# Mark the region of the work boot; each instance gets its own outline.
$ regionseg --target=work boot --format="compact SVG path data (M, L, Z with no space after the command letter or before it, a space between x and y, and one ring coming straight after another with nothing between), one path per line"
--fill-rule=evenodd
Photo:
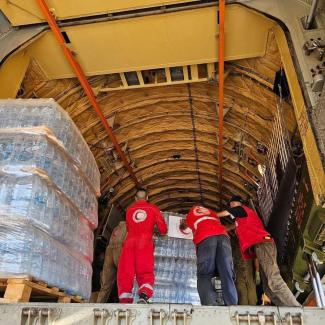
M136 303L141 304L148 304L149 302L149 300L148 302L149 298L146 294L142 293L140 293L138 302Z

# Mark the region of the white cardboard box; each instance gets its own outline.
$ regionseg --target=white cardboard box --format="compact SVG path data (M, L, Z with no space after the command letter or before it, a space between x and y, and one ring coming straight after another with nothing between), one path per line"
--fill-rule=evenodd
M182 231L179 226L180 226L180 223L183 218L178 216L174 216L170 214L169 216L168 229L168 236L171 237L186 239L193 239L193 235L191 230L190 228L186 228L186 229Z

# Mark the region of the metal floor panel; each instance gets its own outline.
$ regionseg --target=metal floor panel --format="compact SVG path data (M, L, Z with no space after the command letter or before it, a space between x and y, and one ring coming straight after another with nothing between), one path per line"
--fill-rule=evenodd
M142 325L146 324L151 325L208 325L212 324L229 325L242 325L246 324L257 325L279 324L295 325L325 325L325 310L314 308L298 308L250 306L212 307L195 306L187 305L163 304L137 305L135 304L60 304L28 303L26 304L6 304L0 305L0 324L7 325L46 325L54 324L57 325L84 325L88 324L97 325Z

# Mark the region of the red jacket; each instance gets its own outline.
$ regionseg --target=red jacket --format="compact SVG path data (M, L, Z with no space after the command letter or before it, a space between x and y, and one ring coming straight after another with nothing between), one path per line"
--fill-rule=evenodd
M205 239L211 236L220 235L227 235L226 229L221 223L215 212L207 208L200 206L193 206L186 217L186 222L187 226L191 228L194 237L193 240L194 244L198 244Z
M239 242L240 249L243 257L246 259L254 258L255 254L252 248L255 244L267 241L272 241L270 234L266 231L262 222L256 213L251 209L246 206L242 205L242 208L247 212L247 217L236 218L236 232Z
M167 234L167 226L165 221L160 211L157 206L148 202L144 200L140 200L129 206L126 212L126 216L127 236L126 240L131 238L144 239L152 239L153 235L154 227L156 224L161 235Z

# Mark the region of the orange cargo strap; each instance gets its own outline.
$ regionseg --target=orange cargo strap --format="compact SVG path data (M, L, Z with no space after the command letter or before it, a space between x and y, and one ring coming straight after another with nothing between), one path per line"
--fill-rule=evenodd
M73 55L69 48L66 47L64 38L57 23L55 19L52 15L45 1L46 0L37 0L39 6L53 33L56 39L60 45L71 67L74 71L93 108L97 114L100 119L101 123L114 146L119 156L123 163L125 168L129 173L137 188L141 186L126 156L118 142L114 133L112 129L109 125L103 113L91 87L81 67Z
M220 0L219 3L219 55L218 59L219 75L219 112L218 116L219 126L219 137L218 150L219 172L219 187L220 209L221 207L223 194L222 196L223 171L223 123L224 101L224 50L225 38L224 34L225 14L225 0Z

